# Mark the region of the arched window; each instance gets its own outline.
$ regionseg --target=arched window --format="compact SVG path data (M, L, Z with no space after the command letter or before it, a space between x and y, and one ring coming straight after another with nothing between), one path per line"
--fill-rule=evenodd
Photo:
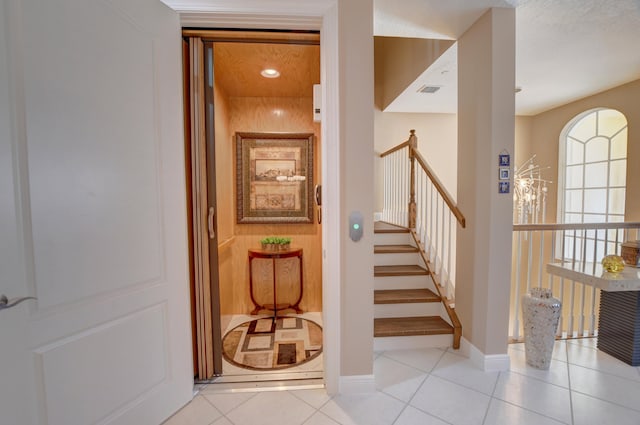
M627 150L627 121L624 115L618 111L610 109L596 109L584 113L576 117L566 126L560 141L559 160L558 221L562 223L587 223L624 222L626 184ZM583 253L585 259L614 253L615 247L612 241L616 240L616 231L599 232L590 230L583 232L566 233L564 239L564 258L572 258L575 253Z
M559 171L559 222L568 223L618 222L624 221L627 157L627 120L623 114L613 109L595 109L580 115L570 122L566 127L560 142Z

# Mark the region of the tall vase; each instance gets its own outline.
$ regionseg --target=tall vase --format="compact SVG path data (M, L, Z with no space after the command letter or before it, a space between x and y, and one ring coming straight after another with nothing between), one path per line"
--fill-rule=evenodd
M525 344L526 362L531 366L540 369L549 369L557 329L561 311L561 301L552 297L552 290L543 288L532 288L528 294L523 295L522 300L522 308Z

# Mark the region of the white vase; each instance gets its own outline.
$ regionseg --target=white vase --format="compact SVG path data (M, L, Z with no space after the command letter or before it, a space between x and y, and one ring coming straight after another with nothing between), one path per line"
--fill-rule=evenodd
M522 300L522 308L525 345L526 361L529 365L539 369L549 369L557 329L561 311L561 301L552 297L552 293L550 289L540 288L532 288L528 294L523 295Z

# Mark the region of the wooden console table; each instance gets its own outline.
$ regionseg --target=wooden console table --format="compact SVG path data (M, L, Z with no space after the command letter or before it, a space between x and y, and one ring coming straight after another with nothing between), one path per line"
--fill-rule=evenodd
M633 366L640 366L640 268L625 266L624 270L618 273L610 273L603 270L602 265L591 263L549 263L547 267L547 272L554 275L601 289L600 308L598 330L598 349Z
M299 306L303 295L303 252L302 248L296 248L283 251L270 251L259 249L248 249L249 267L249 275L250 293L251 299L255 307L251 312L252 316L256 314L261 310L265 309L269 310L273 310L273 317L276 318L278 310L293 309L298 313L304 312ZM277 281L276 260L281 259L292 258L297 257L299 261L299 281L300 293L297 301L293 304L286 304L278 305L277 300ZM252 261L257 258L260 259L271 259L272 263L273 299L273 305L265 304L258 304L254 297L254 290Z

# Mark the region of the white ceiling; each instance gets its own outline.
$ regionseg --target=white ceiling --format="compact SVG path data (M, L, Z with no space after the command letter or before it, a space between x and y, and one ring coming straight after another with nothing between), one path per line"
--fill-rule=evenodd
M635 44L640 42L640 0L517 0L509 1L487 0L375 0L374 35L431 38L457 39L489 7L516 7L516 87L523 88L516 96L516 112L520 115L532 115L640 78L640 48ZM456 50L447 52L385 110L401 112L456 112L457 97ZM434 95L415 93L424 84L442 86Z
M523 90L516 95L516 113L523 115L532 115L640 78L640 48L635 44L640 43L640 0L374 0L374 35L442 39L458 39L489 7L516 7L516 86ZM402 112L455 112L457 101L457 55L455 46L444 54L395 100L386 110ZM211 13L229 13L245 3L259 2L259 0L162 0L177 11L186 11L191 19L200 11ZM436 94L416 94L417 90L424 84L442 86ZM301 7L314 0L300 0ZM292 11L292 15L298 15L300 11Z

